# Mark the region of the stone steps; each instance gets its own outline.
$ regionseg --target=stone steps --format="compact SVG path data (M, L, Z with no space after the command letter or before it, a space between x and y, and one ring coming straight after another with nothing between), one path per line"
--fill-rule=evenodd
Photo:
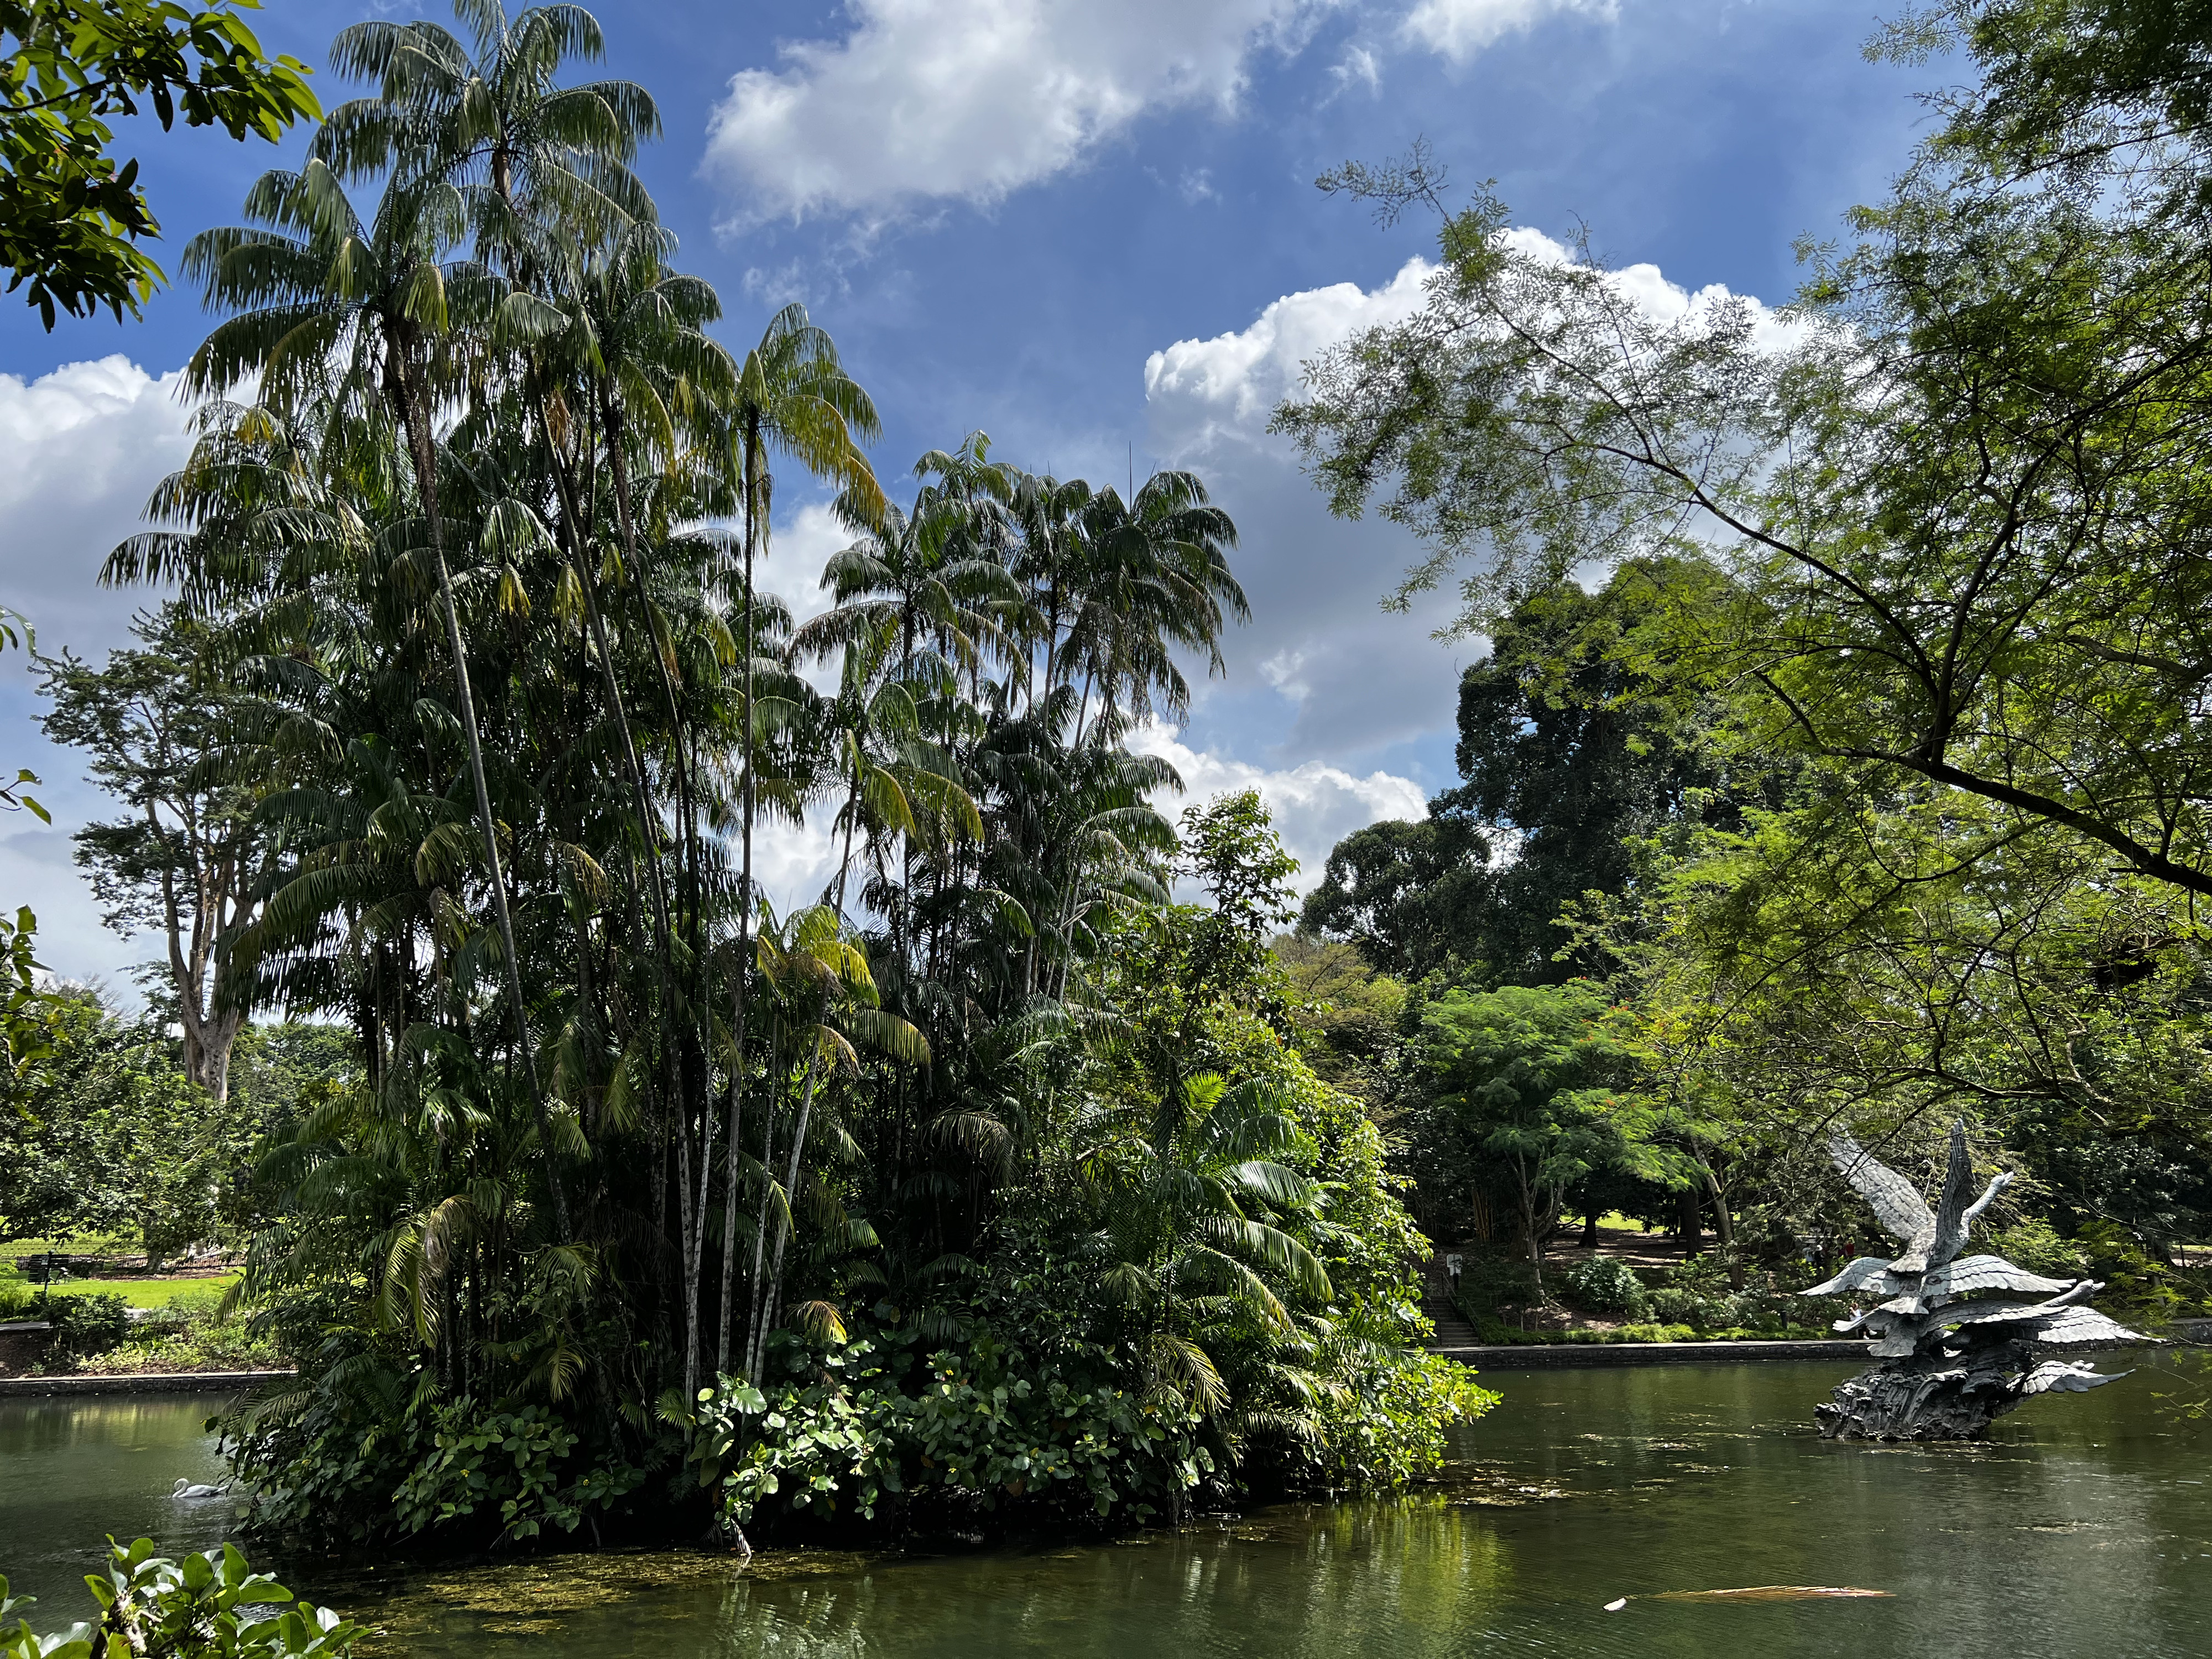
M1473 1346L1480 1340L1475 1329L1451 1301L1442 1251L1431 1257L1424 1279L1422 1311L1434 1323L1436 1334L1431 1343L1431 1351Z

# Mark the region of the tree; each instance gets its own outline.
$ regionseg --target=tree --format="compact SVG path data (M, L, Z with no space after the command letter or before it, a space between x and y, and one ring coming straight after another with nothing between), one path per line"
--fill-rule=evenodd
M247 994L229 979L222 941L258 914L267 839L254 815L260 791L234 776L226 716L232 702L201 665L191 621L179 605L137 617L131 632L141 646L112 652L105 665L95 670L69 654L46 662L43 691L55 704L42 723L50 737L88 751L94 780L125 805L128 817L80 829L73 839L109 926L125 937L149 927L160 930L166 943L167 986L182 1029L185 1073L221 1104L228 1094L230 1048L246 1016Z
M1463 1141L1504 1176L1516 1205L1521 1237L1541 1295L1542 1244L1556 1224L1571 1188L1595 1173L1614 1167L1649 1176L1668 1162L1646 1139L1626 1095L1634 1076L1632 1050L1608 1024L1614 1005L1602 988L1584 981L1559 986L1504 988L1492 992L1448 991L1422 1010L1424 1057L1438 1092L1433 1109L1449 1120Z
M51 331L58 311L85 317L106 306L118 320L127 309L134 317L164 276L137 243L160 232L131 160L118 167L108 151L114 137L110 117L137 114L144 98L167 131L180 110L188 126L221 125L236 140L252 133L274 143L295 121L320 114L302 64L288 56L268 58L238 13L258 8L256 0L220 0L201 10L168 0L7 0L0 5L0 266L9 272L9 292L28 283L27 300Z
M300 173L271 172L257 183L247 201L248 214L275 228L240 228L200 233L186 248L185 269L203 278L208 304L240 313L216 328L187 364L187 381L199 394L223 393L251 373L263 376L264 397L283 408L324 393L334 353L343 349L340 398L356 419L391 418L404 434L444 621L454 689L525 1086L544 1115L498 833L484 769L481 728L446 545L434 419L450 314L445 258L464 227L460 193L439 178L388 184L372 225L363 227L331 168L313 159ZM552 1195L556 1212L566 1208L556 1179ZM475 272L456 271L464 295Z
M0 913L0 1085L11 1090L28 1080L31 1067L50 1051L43 1015L46 1002L38 978L44 969L35 957L36 916L31 907L23 904L12 917ZM40 781L27 769L19 769L13 781L0 787L0 811L27 811L45 823L51 820L46 808L23 789ZM27 624L15 613L0 606L0 651L20 646L35 650L34 639Z
M1303 933L1346 939L1357 945L1376 970L1415 978L1458 963L1483 963L1486 925L1496 909L1496 874L1490 870L1487 840L1462 815L1435 810L1425 821L1383 820L1355 831L1332 848L1321 881L1304 901L1298 919Z
M1981 189L1943 169L1936 155L1856 222L1857 245L1823 261L1786 326L1732 298L1661 317L1583 253L1533 250L1507 237L1504 207L1488 197L1443 219L1441 270L1420 316L1349 341L1311 366L1310 395L1277 411L1344 514L1375 497L1431 545L1400 594L1467 573L1462 628L1478 629L1579 564L1668 555L1692 524L1728 577L1722 590L1666 583L1673 672L1729 697L1748 747L1814 757L1888 789L1925 784L2000 805L2020 826L2087 837L2131 869L2195 893L2212 893L2212 737L2192 714L2212 674L2197 633L2212 576L2201 461L2206 333L2194 300L2200 238L2183 220L2106 213L2126 191ZM1421 158L1393 169L1346 168L1322 181L1397 209L1442 200L1433 165Z
M1595 592L1566 580L1536 588L1490 626L1490 653L1462 673L1457 707L1459 786L1435 797L1425 823L1382 823L1355 832L1333 850L1322 883L1306 902L1302 927L1358 941L1378 967L1417 977L1447 965L1495 982L1544 983L1606 970L1559 922L1589 896L1632 906L1638 842L1683 823L1735 823L1743 801L1771 792L1772 760L1720 753L1721 710L1695 689L1674 686L1654 662L1667 641L1654 636L1715 582L1712 572L1684 559L1624 563Z
M191 1244L215 1242L226 1229L225 1201L250 1158L256 1123L240 1107L211 1107L206 1094L178 1068L155 1016L125 1021L92 988L70 986L52 998L50 1056L38 1076L0 1103L0 1237L63 1238L110 1232L137 1236L152 1263Z

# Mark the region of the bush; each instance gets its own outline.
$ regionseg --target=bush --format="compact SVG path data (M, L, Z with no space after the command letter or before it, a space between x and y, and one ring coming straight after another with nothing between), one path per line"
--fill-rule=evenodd
M21 1615L33 1598L9 1598L7 1579L0 1576L0 1659L90 1659L94 1654L131 1655L144 1659L344 1659L368 1629L303 1600L284 1612L268 1612L291 1601L290 1592L269 1574L254 1571L240 1552L230 1543L177 1562L152 1555L152 1540L141 1538L130 1546L112 1543L107 1572L86 1579L104 1612L97 1625L79 1624L58 1634L41 1636Z
M1663 1323L1680 1324L1697 1328L1707 1328L1727 1322L1725 1298L1716 1298L1695 1289L1668 1285L1650 1290L1646 1296L1646 1307L1652 1320Z
M82 1359L106 1353L121 1344L131 1328L127 1305L119 1293L88 1292L52 1297L47 1317L53 1328L52 1349L58 1356Z
M772 1498L778 1511L875 1517L878 1507L925 1505L947 1512L993 1511L1009 1502L1069 1514L1146 1521L1164 1513L1218 1470L1193 1411L1146 1401L1118 1386L1104 1350L1033 1357L977 1321L960 1347L917 1351L918 1331L817 1348L784 1334L771 1339L771 1369L797 1374L765 1389L726 1376L681 1416L697 1425L694 1448L702 1484L715 1490L727 1521L744 1525Z
M1565 1276L1565 1289L1570 1304L1595 1313L1633 1313L1642 1310L1647 1292L1633 1267L1614 1257L1595 1256L1569 1269Z

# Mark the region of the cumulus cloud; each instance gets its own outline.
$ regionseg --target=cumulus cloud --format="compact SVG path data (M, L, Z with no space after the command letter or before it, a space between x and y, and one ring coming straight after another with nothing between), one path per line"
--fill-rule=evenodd
M1420 818L1426 814L1425 794L1414 781L1376 769L1362 777L1322 762L1310 761L1290 769L1271 769L1187 745L1174 726L1152 723L1133 731L1128 745L1133 751L1163 757L1176 769L1185 786L1183 803L1202 803L1225 793L1255 789L1268 809L1285 848L1301 862L1297 890L1304 894L1319 884L1328 853L1340 838L1379 819ZM1180 809L1172 793L1161 792L1153 805L1173 817Z
M97 586L98 568L114 545L138 527L141 508L155 484L190 452L186 412L175 399L176 374L157 377L121 355L65 365L34 380L0 374L0 441L9 461L0 471L0 565L7 574L0 601L30 618L40 651L57 654L64 647L95 659L124 640L131 613L157 597L149 590L112 592ZM55 817L51 829L24 816L8 821L0 841L0 905L31 904L40 919L40 957L65 978L118 980L125 969L153 954L150 938L121 940L100 924L97 906L73 866L70 831L112 809L112 802L82 780L83 757L47 743L34 720L40 708L24 655L12 651L0 660L0 768L29 767L45 781L35 793Z
M1179 341L1150 355L1145 369L1151 444L1169 462L1198 471L1241 528L1237 567L1253 603L1255 620L1224 641L1231 668L1226 690L1218 683L1200 694L1210 743L1219 708L1262 684L1294 710L1272 754L1278 763L1366 764L1395 744L1439 744L1453 727L1458 672L1485 647L1477 641L1448 651L1429 637L1457 608L1450 593L1417 597L1412 616L1382 613L1378 602L1423 550L1407 532L1372 517L1351 522L1333 519L1287 442L1266 432L1272 409L1300 389L1303 364L1365 329L1403 320L1419 308L1435 267L1417 257L1372 289L1349 282L1285 295L1265 306L1248 326L1207 338ZM1622 268L1613 278L1648 315L1668 322L1739 297L1717 284L1692 292L1650 263ZM1752 299L1753 339L1769 349L1790 344L1801 327ZM1531 228L1510 231L1511 246L1534 258L1563 262L1571 257L1566 246Z
M1401 320L1419 308L1431 266L1418 258L1371 291L1350 282L1286 295L1267 305L1247 327L1206 339L1178 341L1151 355L1145 369L1150 443L1168 462L1198 471L1241 530L1236 567L1253 603L1254 621L1225 639L1229 695L1263 684L1291 704L1291 720L1273 747L1278 762L1335 765L1451 727L1458 669L1468 653L1452 653L1427 638L1438 618L1382 614L1378 601L1420 550L1406 532L1379 520L1339 521L1301 471L1289 444L1265 431L1273 405L1299 387L1302 362L1363 329ZM1211 714L1224 696L1218 681L1203 693Z
M1609 19L1616 14L1615 0L1420 0L1405 18L1401 33L1408 41L1440 54L1453 62L1462 64L1510 32L1525 32L1547 16L1563 12L1577 12Z
M132 611L148 602L146 592L115 593L97 586L97 573L108 551L138 526L140 513L155 483L186 459L191 445L186 411L176 399L177 372L156 378L120 354L94 361L70 363L33 380L0 374L0 440L9 459L0 472L0 537L8 576L5 603L32 618L43 649L100 650L118 641Z
M704 168L736 189L749 212L767 216L854 211L882 216L924 200L951 198L987 204L1078 164L1150 112L1183 106L1233 109L1245 84L1247 60L1258 49L1295 50L1337 0L848 0L854 26L842 39L787 42L781 68L742 70L711 118Z

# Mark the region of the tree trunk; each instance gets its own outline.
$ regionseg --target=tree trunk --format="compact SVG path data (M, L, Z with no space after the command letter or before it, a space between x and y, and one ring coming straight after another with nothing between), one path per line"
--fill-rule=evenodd
M1711 1198L1717 1234L1724 1258L1732 1291L1741 1292L1745 1287L1743 1269L1735 1240L1732 1220L1725 1198L1711 1165L1701 1157L1699 1162L1707 1189Z
M480 830L483 837L514 1018L519 1052L547 1166L547 1181L557 1231L564 1240L571 1233L565 1198L558 1172L558 1155L536 1068L504 876L483 761L479 726L469 678L465 651L444 549L433 438L428 429L428 400L419 386L403 383L401 403L420 497L425 512L451 652Z
M746 469L743 592L744 611L743 718L744 726L741 795L741 862L739 929L732 986L732 1042L717 1369L726 1372L732 1348L737 1224L739 1205L743 1093L745 1079L748 1003L751 957L750 924L757 907L752 889L756 783L754 560L756 550L756 518L749 464Z
M1686 1255L1696 1254L1702 1247L1702 1230L1698 1188L1694 1184L1683 1188L1679 1195L1679 1218L1678 1234Z

